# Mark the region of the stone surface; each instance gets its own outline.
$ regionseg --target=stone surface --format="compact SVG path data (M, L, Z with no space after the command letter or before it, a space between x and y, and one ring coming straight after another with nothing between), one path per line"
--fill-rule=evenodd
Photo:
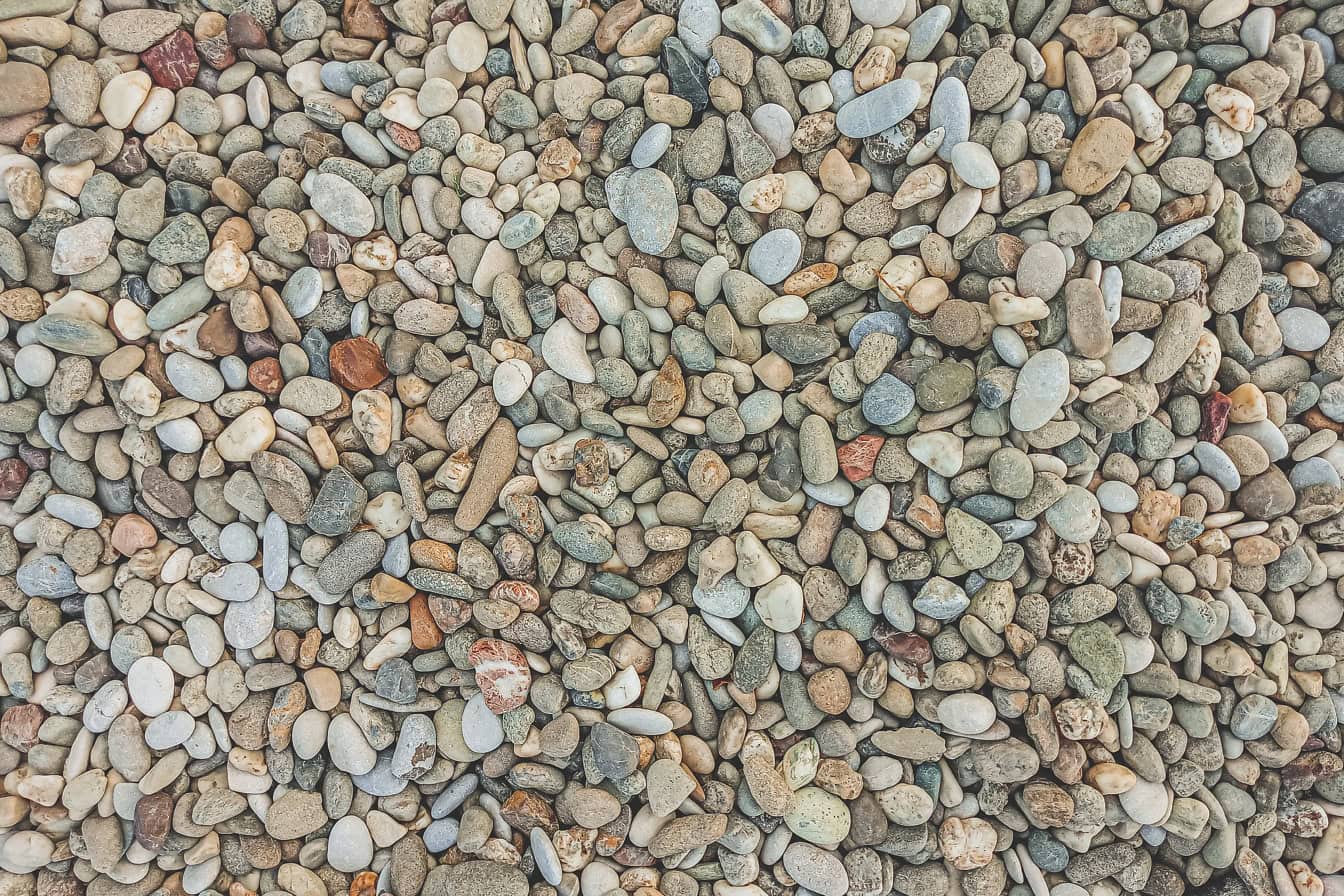
M193 5L0 0L0 805L0 896L156 894L411 896L788 896L1026 896L1341 896L1344 846L1340 713L1344 558L1344 325L1340 325L1344 242L1343 13L1331 2L895 3L878 0L612 0L602 3L261 0Z

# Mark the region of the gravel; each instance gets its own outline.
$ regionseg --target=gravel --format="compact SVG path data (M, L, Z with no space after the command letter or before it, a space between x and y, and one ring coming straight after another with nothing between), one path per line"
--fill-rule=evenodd
M223 4L1 0L0 42L0 896L254 896L808 896L1344 896L1344 590L1344 252L1344 15L1329 3L803 0L444 0L260 0Z

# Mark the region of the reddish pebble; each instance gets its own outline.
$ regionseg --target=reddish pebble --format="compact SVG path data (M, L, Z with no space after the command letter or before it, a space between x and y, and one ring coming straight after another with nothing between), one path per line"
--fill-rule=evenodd
M436 626L445 633L451 633L461 628L471 620L472 616L471 604L459 599L436 595L430 595L427 600L429 611Z
M341 11L342 31L345 36L377 41L388 38L388 22L379 9L371 0L345 0Z
M22 704L6 710L0 720L0 739L7 745L21 752L27 752L39 742L38 731L46 718L46 712L37 704Z
M284 386L283 376L279 362L276 358L266 357L253 362L248 368L248 382L262 392L271 396L278 395Z
M513 603L525 612L532 612L538 609L540 602L539 594L534 586L525 582L514 580L503 580L493 585L490 591L490 597L494 599L501 599Z
M7 458L0 461L0 500L12 500L20 493L29 475L29 468L20 458Z
M171 793L160 791L142 797L136 804L134 812L134 841L145 849L155 853L164 845L170 830L174 805L174 801Z
M372 389L379 385L389 374L380 349L375 343L364 337L354 337L336 342L330 349L329 357L333 381L351 391L356 391Z
M197 341L201 348L217 356L222 357L236 353L239 345L239 331L233 321L227 306L219 305L206 312L206 319L197 331Z
M933 656L931 647L927 639L917 634L898 631L884 622L878 622L873 628L873 638L891 657L921 664L929 662Z
M268 46L266 31L251 14L241 11L237 11L228 16L226 31L230 44L235 48L256 49L262 49Z
M319 231L307 235L305 250L311 262L316 268L333 268L349 259L351 252L350 242L342 234Z
M885 442L885 437L870 434L861 436L838 447L837 454L842 474L851 482L858 482L870 477L874 468L876 459Z
M141 58L156 84L174 91L194 83L200 63L192 36L184 30L178 30L141 54Z
M500 815L513 826L529 833L534 828L540 828L548 834L554 833L558 828L558 824L553 807L548 801L538 795L516 789L500 807Z
M384 128L387 134L398 147L408 152L418 151L421 147L421 139L416 131L392 121L388 121Z
M428 599L423 593L415 593L408 602L409 615L412 643L415 648L422 650L436 649L443 642L443 634L436 624L429 607Z
M371 871L361 871L352 878L348 892L349 896L376 896L377 874Z
M1199 439L1217 444L1223 437L1227 428L1231 405L1231 401L1228 396L1220 391L1215 391L1204 401L1203 418L1199 433Z
M517 646L498 639L485 638L477 641L468 649L467 659L475 667L475 678L485 703L492 712L500 714L516 708L526 702L531 682L531 674L524 654Z
M124 556L129 556L140 550L152 547L158 542L157 533L153 526L142 516L129 512L118 519L110 537L111 545Z

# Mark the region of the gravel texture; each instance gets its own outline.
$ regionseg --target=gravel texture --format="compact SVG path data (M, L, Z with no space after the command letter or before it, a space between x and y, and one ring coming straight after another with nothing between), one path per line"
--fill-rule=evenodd
M1344 7L1332 0L948 0L201 0L141 9L139 0L0 0L0 896L1344 896L1344 483L1344 88Z

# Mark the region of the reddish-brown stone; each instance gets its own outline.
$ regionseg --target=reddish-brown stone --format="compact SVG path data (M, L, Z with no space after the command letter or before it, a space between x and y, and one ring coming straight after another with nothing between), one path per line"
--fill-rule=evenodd
M176 398L178 394L167 377L166 370L166 357L155 342L149 342L144 346L145 358L141 365L141 372L159 389L163 399Z
M377 41L386 39L389 33L387 20L377 6L369 0L345 0L341 11L342 31L345 37L360 38Z
M873 628L873 638L891 657L919 663L925 663L932 659L932 650L928 640L917 634L900 631L880 620Z
M1307 427L1313 431L1328 429L1344 436L1344 425L1327 417L1317 408L1312 408L1303 414L1302 421Z
M305 248L311 263L317 268L332 268L348 260L351 254L351 247L347 238L340 234L322 231L317 231L308 235Z
M457 568L455 550L449 545L430 539L421 539L411 543L411 556L415 565L446 572L455 572Z
M173 808L173 798L167 793L161 791L156 793L143 796L136 804L134 815L134 840L148 851L155 853L162 848L170 831Z
M842 473L851 482L858 482L868 478L872 475L876 459L885 442L884 437L868 433L838 447L837 454Z
M642 0L621 0L609 7L607 12L602 18L593 36L593 43L599 52L606 54L614 50L620 38L643 17L645 8Z
M491 587L490 594L491 599L500 599L508 601L516 605L525 612L532 612L538 609L540 602L539 594L534 586L525 582L514 580L502 580Z
M554 833L559 828L554 812L549 802L537 795L521 790L515 790L500 808L500 815L513 826L528 833L534 828L540 828L548 834Z
M239 344L239 332L231 318L228 306L221 304L214 307L207 312L206 319L197 332L197 342L204 349L219 357L226 357L237 352Z
M414 153L421 148L422 142L417 132L396 122L389 121L384 125L384 129L387 134L398 147L408 152Z
M458 599L439 595L430 595L427 600L428 609L435 624L440 630L446 633L451 633L461 628L469 622L472 616L471 604Z
M364 337L355 337L339 341L331 347L329 357L333 381L347 389L354 391L373 389L388 377L389 373L380 349L375 343Z
M12 500L19 494L27 480L30 471L27 465L18 458L7 458L0 461L0 500Z
M1202 440L1217 444L1226 432L1231 405L1230 397L1220 391L1215 391L1204 401L1203 416L1199 435Z
M927 639L915 633L900 632L888 624L880 621L873 628L873 638L893 660L899 664L905 674L922 684L930 671L933 655L931 646Z
M1319 781L1335 779L1344 769L1344 759L1335 754L1322 751L1320 752L1306 752L1287 763L1280 771L1283 784L1294 791L1305 791L1310 789ZM1304 743L1304 748L1313 749L1309 744Z
M647 407L647 413L651 424L656 427L669 426L681 412L685 404L686 396L685 381L678 363L675 358L669 355L652 381L650 388L650 396Z
M267 396L277 396L283 388L284 384L282 371L278 359L267 357L253 362L248 369L248 382Z
M293 725L299 716L307 707L307 693L305 685L301 682L291 682L278 688L275 692L270 713L267 719L267 729L270 748L277 751L283 751L289 747Z
M408 603L410 627L413 646L421 650L436 649L443 642L443 634L437 625L429 608L428 598L423 594L418 592L411 597Z
M118 177L124 178L133 177L144 172L148 166L148 157L143 148L141 140L137 137L127 136L117 156L105 166L106 170Z
M526 701L531 681L531 675L525 656L517 646L498 639L486 638L477 641L468 649L467 659L474 666L476 683L488 708L496 714L501 714L522 705Z
M110 540L111 546L124 556L129 556L140 550L151 547L157 542L157 534L154 528L144 517L134 513L128 513L119 518L114 526Z
M38 730L46 718L46 712L37 704L22 704L6 710L0 720L0 740L11 747L25 753L38 743Z
M446 0L437 5L433 10L430 17L430 26L442 22L450 22L456 26L472 18L465 0Z
M140 57L157 85L173 90L178 90L193 83L199 70L200 62L192 36L186 31L178 30L142 53Z
M268 47L268 43L266 31L252 15L244 11L237 11L228 16L226 31L230 43L233 47L249 49L260 49Z
M355 875L351 881L348 892L349 896L374 896L377 892L377 874L371 871L361 871Z
M245 357L253 359L264 357L278 357L281 345L279 339L270 331L244 333L241 337L241 345Z
M632 868L652 867L658 864L659 860L653 857L647 848L640 847L625 842L622 846L612 847L611 858L619 863L621 867ZM614 834L604 832L599 835L598 842L599 848L602 848L604 843L609 844L620 842L620 838Z

